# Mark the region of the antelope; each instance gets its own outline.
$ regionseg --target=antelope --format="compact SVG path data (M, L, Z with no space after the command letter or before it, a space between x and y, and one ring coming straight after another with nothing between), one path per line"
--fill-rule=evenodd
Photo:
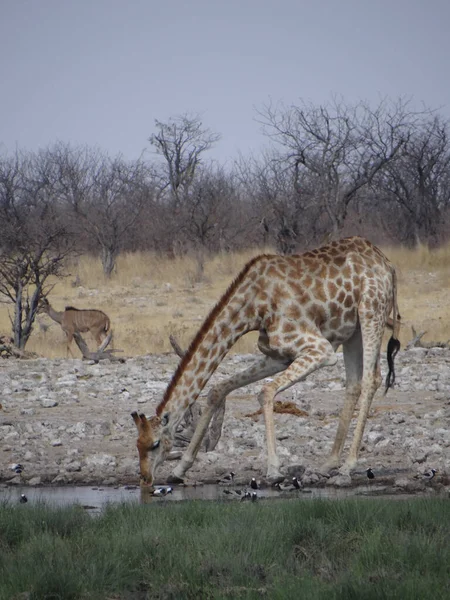
M71 350L71 344L75 333L81 333L90 332L96 341L99 347L106 337L110 328L110 320L108 316L100 310L92 309L80 309L70 306L66 306L64 311L55 311L46 298L44 298L41 303L40 312L46 313L51 319L60 324L67 337L67 354L74 356Z

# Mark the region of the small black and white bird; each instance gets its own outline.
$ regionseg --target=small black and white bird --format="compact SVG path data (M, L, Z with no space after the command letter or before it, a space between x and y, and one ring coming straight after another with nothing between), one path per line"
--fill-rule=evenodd
M155 489L152 494L153 496L162 497L172 493L173 492L173 488L171 487L166 487L168 488L162 487Z
M433 479L437 471L433 468L428 471L424 473L423 472L422 478L429 481L429 480Z
M252 499L252 495L249 491L245 491L245 493L241 496L240 500L241 502L243 501L250 500Z
M375 477L375 476L371 468L368 468L366 471L367 477L369 480L373 480Z
M256 492L252 492L251 495L251 501L254 502L258 500L258 496L257 496Z
M20 497L20 503L24 503L28 502L28 500L26 496L22 493Z
M9 466L10 470L11 470L17 473L21 473L23 470L23 465L19 463L14 463Z
M219 479L217 481L218 484L223 483L232 483L234 479L235 475L235 474L232 470L231 472L225 475Z
M292 479L292 484L296 490L301 488L301 485L297 478L297 477L294 476Z
M256 490L260 488L259 484L258 483L254 477L253 477L250 482L250 487L254 490Z

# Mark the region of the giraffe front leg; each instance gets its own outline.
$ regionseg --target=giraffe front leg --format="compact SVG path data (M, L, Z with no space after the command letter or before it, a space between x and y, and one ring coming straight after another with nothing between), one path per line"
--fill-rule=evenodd
M212 421L205 438L205 446L207 452L213 451L216 447L220 439L222 432L223 423L225 412L226 401L226 397L224 396L219 403L213 415Z
M212 418L223 403L224 406L226 395L222 391L221 386L217 386L211 389L208 395L208 400L205 408L198 422L195 430L188 447L182 457L180 461L173 471L172 475L169 477L169 481L176 483L182 482L185 474L192 466L200 448L202 442Z

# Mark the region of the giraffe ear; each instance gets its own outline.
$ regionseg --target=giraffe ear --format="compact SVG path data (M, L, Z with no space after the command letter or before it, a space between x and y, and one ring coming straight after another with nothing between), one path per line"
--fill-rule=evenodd
M163 426L163 427L167 425L169 421L170 414L168 413L166 413L162 416L161 421L161 426Z

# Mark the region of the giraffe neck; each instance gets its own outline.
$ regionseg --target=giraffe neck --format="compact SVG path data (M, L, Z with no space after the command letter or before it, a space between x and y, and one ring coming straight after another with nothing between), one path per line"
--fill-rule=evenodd
M163 407L158 407L157 414L161 415L167 411L171 413L171 428L175 427L183 417L188 407L193 404L227 353L240 337L251 329L244 326L238 330L233 330L227 325L218 320L206 334L199 346L188 356L174 386L166 392Z
M256 256L243 270L234 281L208 316L180 362L162 400L155 411L158 417L170 412L169 428L172 432L183 417L187 408L195 402L202 390L229 350L241 336L252 330L258 329L258 321L253 308L253 299L246 296L245 291L248 287L246 276L254 264L262 258Z

